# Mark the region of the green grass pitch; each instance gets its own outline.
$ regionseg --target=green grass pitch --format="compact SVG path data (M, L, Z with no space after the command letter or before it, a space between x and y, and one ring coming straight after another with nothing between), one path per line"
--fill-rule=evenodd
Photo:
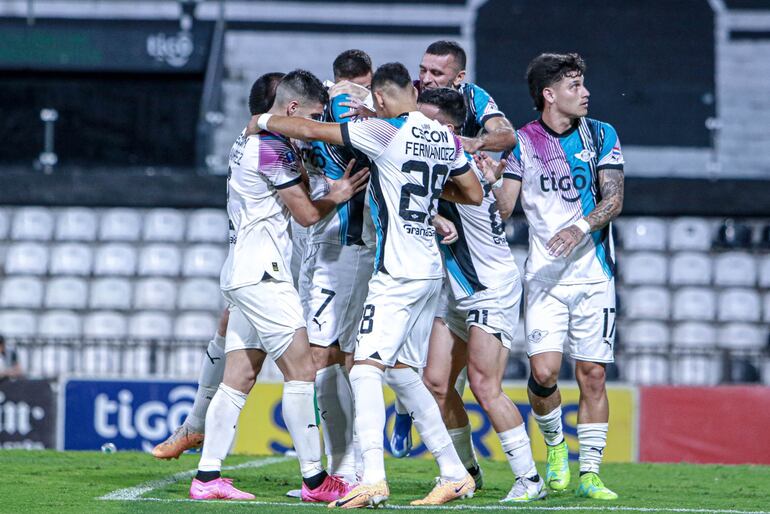
M225 465L239 467L223 473L235 479L236 486L257 495L257 502L194 502L186 500L191 474L197 463L198 455L184 455L177 461L166 462L156 461L146 454L130 452L107 454L91 452L17 451L0 451L3 475L0 485L0 513L116 513L127 512L169 513L184 512L201 513L236 512L283 513L320 511L321 506L303 504L284 496L286 491L299 486L297 462L292 459L239 456L229 457ZM501 506L498 502L511 487L511 475L507 463L484 461L485 488L472 499L454 503L442 508L408 508L408 502L425 494L431 487L437 469L432 461L421 459L387 460L387 468L391 490L390 508L412 512L438 512L453 510L490 513L516 511L539 512L682 512L703 513L770 512L770 466L718 466L642 464L605 464L601 471L606 484L621 495L615 502L602 502L575 498L572 492L550 495L546 500L526 505ZM118 500L100 499L107 495L123 498ZM573 469L573 487L576 483L577 469Z

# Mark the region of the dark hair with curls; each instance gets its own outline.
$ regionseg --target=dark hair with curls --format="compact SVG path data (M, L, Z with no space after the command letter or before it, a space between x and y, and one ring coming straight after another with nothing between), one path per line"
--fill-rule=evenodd
M528 66L526 74L530 94L538 111L543 111L545 102L542 93L544 89L551 86L567 76L582 76L586 70L586 64L582 57L576 53L561 54L549 53L543 53L533 59Z

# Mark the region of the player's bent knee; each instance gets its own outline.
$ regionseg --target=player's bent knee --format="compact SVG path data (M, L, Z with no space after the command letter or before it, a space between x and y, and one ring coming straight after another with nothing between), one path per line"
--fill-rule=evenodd
M501 385L489 377L479 376L469 377L469 383L471 390L483 409L487 410L488 406L494 403L494 402L502 393Z
M426 387L437 400L446 398L450 391L451 387L448 383L448 380L441 380L439 377L433 376L426 372L423 376L422 379Z
M602 394L605 388L606 376L605 366L597 363L580 363L576 368L576 379L582 391L590 393L594 392L598 394Z
M559 369L552 369L546 366L541 366L531 365L530 383L533 381L539 386L547 388L555 388L558 379ZM529 388L534 392L535 392L535 389Z
M542 385L535 376L534 369L532 374L531 372L528 382L528 389L536 396L543 398L548 398L558 390L558 386L554 377L553 381L553 385L549 386ZM548 374L547 377L551 377Z

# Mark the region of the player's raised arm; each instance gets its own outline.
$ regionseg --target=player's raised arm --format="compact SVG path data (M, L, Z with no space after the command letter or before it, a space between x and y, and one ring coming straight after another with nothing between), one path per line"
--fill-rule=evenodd
M474 153L479 150L496 151L506 151L511 149L515 146L517 142L514 129L510 121L501 115L501 116L490 118L484 123L484 134L473 138L461 137L464 149L470 153Z
M290 116L281 116L268 113L257 116L253 116L249 124L248 134L255 134L262 130L278 133L290 138L306 141L321 141L340 146L344 143L339 123L324 123L309 119Z

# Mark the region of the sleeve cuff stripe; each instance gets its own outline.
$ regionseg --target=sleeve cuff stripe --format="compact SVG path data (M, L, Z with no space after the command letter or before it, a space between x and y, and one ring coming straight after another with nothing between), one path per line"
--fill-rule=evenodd
M603 164L605 165L601 165L597 166L597 171L599 171L607 169L614 169L621 170L625 169L623 164Z
M351 140L350 139L349 128L347 123L341 123L340 126L341 133L344 145L349 148L352 148Z
M471 166L467 163L462 166L462 167L454 169L450 172L450 176L456 176L461 175L469 171Z
M508 179L510 179L518 181L522 181L522 178L519 176L515 174L511 173L503 173L503 178Z
M294 179L279 185L275 185L274 187L278 190L287 188L298 184L302 182L302 177L297 177Z

